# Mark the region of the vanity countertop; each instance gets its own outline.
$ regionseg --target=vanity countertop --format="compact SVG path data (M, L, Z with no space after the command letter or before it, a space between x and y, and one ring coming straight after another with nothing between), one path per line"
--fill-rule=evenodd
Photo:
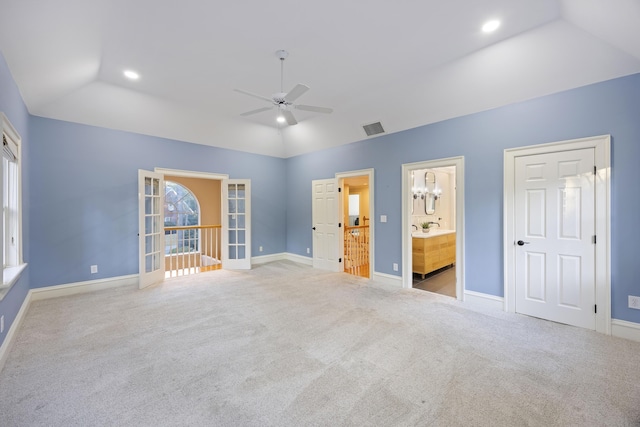
M427 238L448 234L455 233L455 230L432 228L433 229L430 229L428 233L425 233L421 231L422 230L412 232L412 237L415 238Z

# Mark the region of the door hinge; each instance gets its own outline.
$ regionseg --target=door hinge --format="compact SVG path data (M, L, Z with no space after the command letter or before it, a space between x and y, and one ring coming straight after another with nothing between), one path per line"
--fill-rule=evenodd
M597 235L593 235L592 238L592 243L595 244L596 244L597 241L596 236Z
M338 190L339 193L343 190L339 187Z
M597 168L595 164L593 168L594 175L597 175Z
M342 258L339 258L339 263L342 263Z
M598 304L594 305L594 313L598 314L597 313L597 305Z
M338 226L340 229L342 225L340 222Z

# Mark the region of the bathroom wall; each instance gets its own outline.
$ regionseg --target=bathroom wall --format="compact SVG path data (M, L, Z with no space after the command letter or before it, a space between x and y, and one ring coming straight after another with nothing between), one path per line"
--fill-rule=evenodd
M429 215L425 213L426 196L425 199L419 197L413 200L413 205L412 224L420 228L421 223L430 221L439 223L441 229L455 229L455 174L452 168L436 168L434 169L424 169L414 171L414 187L417 188L424 186L424 177L426 172L433 172L436 177L436 189L440 189L441 193L435 203L435 213Z

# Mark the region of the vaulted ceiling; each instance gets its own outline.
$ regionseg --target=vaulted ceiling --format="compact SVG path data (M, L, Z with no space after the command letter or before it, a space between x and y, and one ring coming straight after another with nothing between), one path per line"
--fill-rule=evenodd
M286 157L365 139L363 125L380 121L387 134L609 79L640 72L640 0L367 0L279 1L247 0L228 2L197 0L56 0L1 0L0 47L28 108L33 115L269 155ZM332 114L293 110L299 123L293 127L276 123L276 108L245 117L239 114L270 105L263 100L238 93L237 88L268 97L281 90L280 61L274 53L281 48L290 53L284 64L284 92L301 82L311 88L298 99L299 103L332 107ZM500 20L501 25L494 33L482 33L481 26L490 19ZM141 75L137 81L127 80L122 71L132 69Z

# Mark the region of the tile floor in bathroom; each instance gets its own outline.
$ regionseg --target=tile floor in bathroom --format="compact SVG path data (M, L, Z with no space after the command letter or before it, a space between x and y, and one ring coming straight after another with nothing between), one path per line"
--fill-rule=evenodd
M414 273L413 276L413 288L424 290L456 298L456 289L455 266L451 266L436 271L429 274L423 280L420 274Z

